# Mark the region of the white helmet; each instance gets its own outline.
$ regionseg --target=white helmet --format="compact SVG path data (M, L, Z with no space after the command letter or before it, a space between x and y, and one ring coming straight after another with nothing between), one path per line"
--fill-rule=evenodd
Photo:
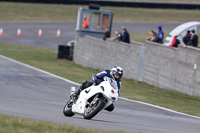
M111 75L113 79L117 80L115 81L120 81L123 75L123 69L122 68L118 66L114 66L110 71L110 75Z

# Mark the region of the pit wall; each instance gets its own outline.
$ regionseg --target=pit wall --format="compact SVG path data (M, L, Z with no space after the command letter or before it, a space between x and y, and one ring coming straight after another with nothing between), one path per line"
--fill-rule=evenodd
M146 44L141 43L132 41L130 44L108 40L105 41L87 36L85 37L76 37L76 44L74 50L74 62L83 66L101 70L109 69L116 65L121 66L124 70L124 77L126 78L144 82L157 87L170 90L176 91L187 94L193 96L200 97L200 50L195 48L191 48L181 46L177 49L178 48L169 47L154 43L150 42L146 42Z

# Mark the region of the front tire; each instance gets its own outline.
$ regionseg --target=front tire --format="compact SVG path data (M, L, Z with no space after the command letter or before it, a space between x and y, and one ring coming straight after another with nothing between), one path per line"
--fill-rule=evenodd
M104 106L106 104L100 99L98 99L98 102L93 106L92 107L90 106L87 108L86 109L84 113L84 118L86 119L90 119L94 117L97 113L99 113Z
M63 114L68 117L73 117L71 116L75 115L72 111L71 106L73 105L71 103L67 103L64 107L63 110Z

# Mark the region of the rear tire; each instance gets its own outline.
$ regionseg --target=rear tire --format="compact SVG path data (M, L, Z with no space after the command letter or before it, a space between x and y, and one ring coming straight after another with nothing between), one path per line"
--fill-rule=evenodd
M99 99L98 103L97 104L94 108L95 109L91 110L88 114L88 108L85 110L84 115L85 120L86 119L90 119L94 117L97 113L99 113L104 106L106 104L101 100Z
M64 115L68 117L73 117L71 116L75 115L72 111L71 106L69 109L69 104L68 103L64 106L63 113Z

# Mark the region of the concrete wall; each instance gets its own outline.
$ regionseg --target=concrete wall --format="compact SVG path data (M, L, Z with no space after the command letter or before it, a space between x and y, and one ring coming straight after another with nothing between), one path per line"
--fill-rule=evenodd
M147 83L155 86L160 88L164 88L168 89L173 90L174 86L173 84L175 76L177 66L177 62L176 58L177 54L177 50L178 49L169 47L154 43L149 42L144 46L146 47L144 63L143 81Z
M178 91L183 92L190 95L200 97L200 60L200 49L194 48L190 48L180 47L178 51L178 57L177 55L178 61L177 59L178 63L176 74L175 83L174 89ZM196 69L195 67L196 65Z
M90 37L76 37L76 45L74 49L74 62L81 65L92 68L102 70L111 68L116 65L121 66L124 70L124 77L129 79L133 79L147 83L153 85L157 87L180 92L193 96L200 97L200 50L195 48L191 48L180 46L178 49L150 42L146 42L146 44L142 44L137 42L133 42L130 44L120 42L116 42L108 40L104 41ZM195 69L194 66L198 66Z
M88 37L81 38L83 37L77 37L76 40L76 44L77 44L74 49L74 62L81 65L92 68L101 70L108 69L109 69L116 65L123 67L125 71L124 70L124 75L126 78L133 79L137 79L138 71L139 67L140 47L144 45L143 44L135 43L133 45L129 45L125 43L110 41L108 40L104 41L100 39L93 38L88 36Z
M174 90L180 92L193 96L197 96L200 97L200 68L197 66L200 66L200 49L195 48L191 47L190 48L181 46L180 45L178 49L176 48L169 47L149 42L144 46L146 47L144 64L143 75L143 82L153 85L157 87L166 89L170 90Z

